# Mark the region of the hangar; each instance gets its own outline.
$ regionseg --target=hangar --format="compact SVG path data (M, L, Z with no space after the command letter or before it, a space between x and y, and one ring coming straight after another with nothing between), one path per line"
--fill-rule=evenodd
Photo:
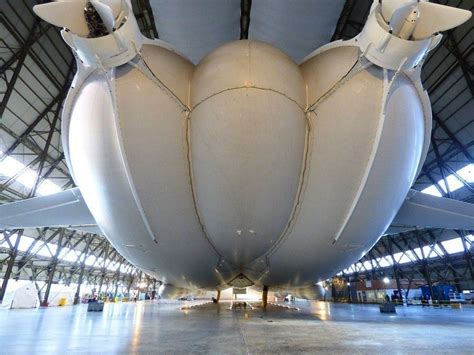
M217 352L230 353L347 351L471 351L474 291L473 247L474 239L473 38L472 1L348 0L333 1L207 0L59 1L0 1L1 80L0 131L0 338L6 352L100 352ZM89 307L103 308L102 312L88 312Z

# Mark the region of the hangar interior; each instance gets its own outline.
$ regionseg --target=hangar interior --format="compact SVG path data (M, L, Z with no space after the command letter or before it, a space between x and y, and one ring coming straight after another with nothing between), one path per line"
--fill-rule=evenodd
M75 59L63 40L57 28L39 19L32 11L32 6L42 1L24 0L1 1L0 28L0 98L0 204L58 192L75 186L67 167L61 142L61 110L76 69ZM195 64L220 44L239 39L256 39L270 43L286 52L295 62L299 62L313 50L330 41L351 39L361 31L367 18L372 0L309 1L257 0L225 1L218 7L213 0L194 1L132 0L133 10L143 35L169 42ZM82 298L92 293L103 294L104 298L154 297L161 283L127 261L103 236L86 231L62 228L36 228L0 232L0 300L4 305L17 289L31 282L41 306L80 303ZM399 302L423 303L422 287L429 291L430 305L450 305L454 300L466 306L474 300L474 232L470 230L421 229L383 236L363 258L324 283L327 300L357 303L383 302L388 294ZM426 160L413 188L424 193L474 203L474 21L472 17L468 22L444 34L441 44L431 52L422 69L422 82L431 99L433 117L431 144ZM474 3L470 0L440 0L435 2L474 11ZM440 291L443 286L450 286L447 294ZM320 316L328 310L312 310ZM140 310L138 317L151 318ZM434 322L435 314L431 313L426 318ZM368 322L375 321L369 310ZM346 310L335 308L336 315ZM317 14L316 21L308 13ZM205 348L201 351L211 351L215 348Z

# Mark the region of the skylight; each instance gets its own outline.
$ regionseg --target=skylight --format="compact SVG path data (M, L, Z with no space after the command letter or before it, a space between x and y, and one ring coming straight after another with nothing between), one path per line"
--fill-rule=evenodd
M474 164L468 164L468 165L460 169L456 172L459 177L469 183L474 183ZM454 174L452 174L448 176L447 175L446 180L448 187L451 192L455 191L464 186L463 182ZM428 194L435 196L441 197L442 195L436 185L432 185L420 191L423 193ZM444 179L440 179L437 183L442 190L446 193L448 192Z
M424 254L425 258L429 259L443 256L444 254L442 250L438 245L430 246L423 246L423 255L420 248L416 248L412 250L408 250L404 252L398 252L393 255L398 264L405 264L411 262L415 262L417 258L422 259ZM461 238L458 237L440 242L448 254L456 254L464 251L464 247ZM363 264L359 263L353 264L344 270L343 273L350 274L357 272L363 272L362 264L366 268L367 272L373 268L370 262L365 260ZM393 260L389 255L384 257L375 258L374 265L375 268L383 268L393 266ZM467 241L467 246L469 249L469 244L474 244L474 235L470 234L465 237ZM342 272L337 274L338 276L342 275Z
M438 197L442 197L442 195L438 189L435 185L432 185L420 191L423 193Z
M456 238L454 239L453 239L441 242L441 243L448 253L451 254L458 253L464 251L463 243L462 242L461 238Z
M43 242L38 242L31 251L31 253L48 258L52 258L56 252L57 248L57 244L51 243L47 243L43 246ZM57 259L68 262L75 263L81 253L78 251L73 250L69 248L63 247ZM18 250L22 252L27 252L36 239L23 235L20 240L18 247ZM104 263L104 258L97 258L93 255L89 255L85 260L85 265L89 266L93 266L98 269L103 267ZM106 267L105 268L110 271L117 271L120 264L109 261L105 263ZM0 248L9 248L9 244L4 239L4 235L0 232ZM129 273L131 270L129 265L122 265L120 269L120 273ZM10 237L10 243L14 245L17 238L17 234L15 234Z
M4 153L0 150L0 159L3 155L4 157L0 162L0 176L3 176L7 178L10 178L20 173L20 175L14 180L29 189L33 188L36 178L37 172L31 169L26 167L24 164L9 156L4 156ZM43 196L56 193L61 191L61 188L49 180L45 180L41 182L37 189L37 194Z

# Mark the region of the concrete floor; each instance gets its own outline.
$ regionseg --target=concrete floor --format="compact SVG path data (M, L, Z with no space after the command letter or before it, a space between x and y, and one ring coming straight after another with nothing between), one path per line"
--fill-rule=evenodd
M152 353L272 353L304 352L357 353L380 352L389 353L425 353L429 352L474 353L474 308L458 310L448 308L436 309L416 307L398 307L396 315L380 314L377 305L356 305L319 302L301 302L296 304L298 311L270 305L266 312L256 308L252 310L229 310L230 303L208 304L185 310L179 309L186 303L139 303L107 304L103 313L88 313L86 305L30 310L0 310L0 354L27 353Z

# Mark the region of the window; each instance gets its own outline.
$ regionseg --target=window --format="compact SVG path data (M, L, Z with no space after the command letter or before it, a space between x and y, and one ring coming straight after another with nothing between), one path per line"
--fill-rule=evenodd
M21 184L27 188L33 188L34 184L36 180L37 172L27 167L22 163L9 156L4 156L3 160L0 161L0 176L3 176L7 178L11 178L21 172L21 174L14 180ZM38 187L37 192L38 195L47 195L59 192L61 191L61 188L52 182L48 180L44 180ZM0 158L5 154L0 150Z
M464 251L463 243L462 242L461 238L456 238L454 239L448 240L441 242L441 243L448 253L451 254L462 252Z
M468 183L474 183L474 164L470 164L457 171L457 175L458 175ZM446 181L449 188L449 191L453 192L464 186L463 182L459 180L455 174L452 174L446 177ZM435 196L441 197L442 196L436 185L432 185L420 191L423 193L428 194ZM447 191L445 181L442 179L437 182L437 183L446 194Z

